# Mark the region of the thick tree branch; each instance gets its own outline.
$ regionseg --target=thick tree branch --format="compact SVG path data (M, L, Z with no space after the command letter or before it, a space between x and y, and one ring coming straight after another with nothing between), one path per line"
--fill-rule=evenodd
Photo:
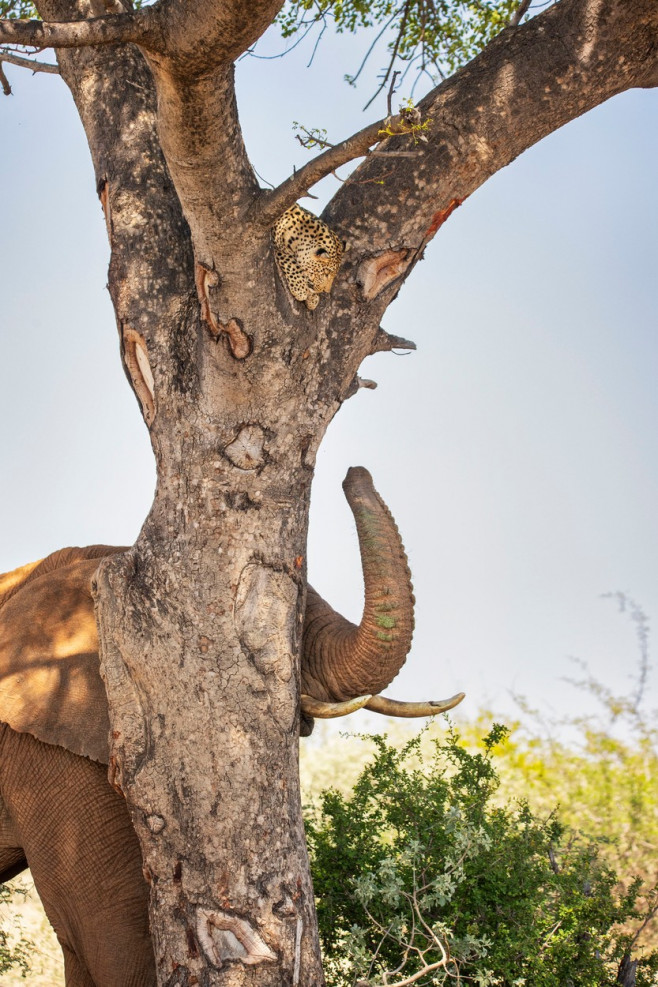
M485 181L530 146L574 118L628 88L658 85L658 4L653 0L562 0L522 25L507 29L479 55L419 103L428 142L414 147L412 136L389 137L385 154L369 154L331 200L321 217L348 245L331 294L321 310L322 328L318 338L332 356L323 365L326 387L343 401L364 357L378 347L375 339L382 316L437 231L457 207Z
M151 22L150 7L140 11L115 14L83 20L56 22L49 22L36 20L0 20L0 44L20 45L42 50L50 47L61 48L77 48L126 42L142 43L146 46L155 44L155 39Z
M163 44L162 49L179 74L189 78L198 77L215 67L232 62L254 44L270 25L283 5L283 0L250 0L249 4L241 0L182 0L161 0L151 10Z
M208 271L233 266L233 259L250 241L245 225L247 213L258 194L258 181L247 156L237 112L234 84L233 63L269 26L282 5L282 0L253 0L248 4L234 0L161 0L151 9L157 37L163 42L156 52L153 47L143 46L155 79L158 103L158 131L162 148L191 232L196 260ZM219 325L223 320L215 312L214 322Z
M371 124L352 136L322 152L287 179L260 202L255 217L260 224L270 227L294 202L301 197L316 183L343 165L368 154L374 146L392 136L408 134L419 130L419 121L413 119L414 112L402 111L402 112Z
M265 28L279 7L270 1L244 4L198 0L167 0L136 12L116 12L84 19L82 6L72 2L46 3L37 4L43 21L0 21L0 43L38 48L55 47L61 58L66 50L109 45L124 42L136 43L149 58L158 91L158 137L193 235L200 260L212 266L215 260L212 243L225 238L230 225L237 231L244 213L255 197L259 186L244 148L236 107L231 56L242 43L249 45ZM92 3L90 13L98 14L108 4Z
M255 0L247 5L236 0L218 3L214 0L161 0L156 5L136 10L68 21L0 20L0 44L20 45L41 50L50 47L63 49L118 43L136 43L150 53L160 55L179 76L187 79L198 78L212 69L231 63L257 40L272 22L282 5L281 0Z
M161 146L192 236L196 259L209 268L233 267L232 258L245 252L249 239L245 234L245 217L258 193L258 181L247 156L239 121L235 93L233 64L223 65L197 78L182 78L168 60L148 55L156 85L158 104L158 132Z
M428 95L418 106L429 125L425 132L428 139L414 158L370 155L356 170L349 185L341 187L322 216L348 243L349 249L330 300L337 314L354 308L355 290L372 305L370 325L381 316L428 243L453 210L492 175L533 144L571 120L625 89L658 85L658 4L651 0L562 0L519 27L507 29L474 60ZM411 138L398 137L389 140L392 151L411 148Z
M198 319L189 234L163 158L156 130L156 98L152 76L142 54L132 45L88 47L81 50L57 50L58 62L64 82L69 86L85 129L95 169L95 183L103 210L111 249L109 284L116 311L124 367L147 418L149 413L143 395L149 392L149 364L154 369L156 393L161 385L160 375L177 374L180 398L194 391L196 368L188 356L196 338ZM36 0L37 12L47 21L65 21L80 17L87 4L82 0ZM137 336L147 360L140 367L145 389L131 372L130 359Z
M4 48L0 48L0 63L5 62L20 67L26 68L35 73L39 72L53 74L60 74L59 67L55 64L39 62L29 58L21 56Z

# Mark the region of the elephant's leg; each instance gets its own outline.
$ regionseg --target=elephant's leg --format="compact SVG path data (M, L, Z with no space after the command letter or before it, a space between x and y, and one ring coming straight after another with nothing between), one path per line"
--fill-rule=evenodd
M0 727L0 791L26 856L46 912L63 946L77 958L80 967L88 972L89 980L78 981L96 987L150 987L156 983L152 947L148 927L148 890L142 874L141 854L124 801L108 784L105 767L5 727Z
M0 845L0 884L3 884L27 869L28 865L22 848L7 847Z
M65 945L60 942L64 958L65 983L67 987L96 987L88 972L81 963L76 955Z
M0 884L3 884L27 868L27 861L9 814L4 803L0 797Z

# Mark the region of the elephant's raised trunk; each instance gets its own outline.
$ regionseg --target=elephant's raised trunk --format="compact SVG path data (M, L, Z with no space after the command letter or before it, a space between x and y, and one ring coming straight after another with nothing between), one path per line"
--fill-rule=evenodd
M343 700L366 694L377 694L389 684L400 670L410 649L414 623L411 578L403 545L394 520L387 507L374 488L370 473L363 466L349 469L343 485L344 491L356 522L365 583L365 601L362 619L358 627L337 613L309 586L308 592L302 651L302 691L318 699Z

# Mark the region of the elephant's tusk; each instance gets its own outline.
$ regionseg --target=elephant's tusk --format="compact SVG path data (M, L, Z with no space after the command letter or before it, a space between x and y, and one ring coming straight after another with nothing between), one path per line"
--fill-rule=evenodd
M316 718L332 718L344 716L352 713L365 706L374 699L372 695L367 695L356 697L346 701L330 703L318 700L308 695L301 695L301 708L303 713Z
M439 701L411 702L398 701L379 695L373 697L365 704L365 708L384 715L398 717L417 717L430 716L450 710L459 704L465 697L465 693L461 692L446 700Z

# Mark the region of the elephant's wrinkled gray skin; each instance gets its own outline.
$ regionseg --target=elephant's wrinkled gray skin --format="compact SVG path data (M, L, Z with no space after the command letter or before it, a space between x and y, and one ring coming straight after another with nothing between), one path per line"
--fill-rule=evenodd
M84 549L66 549L0 577L0 884L29 865L46 911L64 951L67 987L149 987L156 982L152 949L148 931L148 890L142 874L140 850L123 798L113 790L107 779L109 721L105 693L99 672L98 639L89 584L101 558L126 549L94 546ZM302 691L317 700L331 701L379 691L396 676L409 650L413 625L413 598L405 553L394 522L365 469L349 470L344 489L357 523L366 590L364 612L359 628L346 621L309 588L302 651ZM312 723L302 717L301 732L309 733Z
M0 882L9 878L29 865L48 917L55 930L63 951L67 987L150 987L157 983L148 920L148 888L142 874L141 852L123 799L110 787L105 766L0 725L0 789L6 801L0 820Z

